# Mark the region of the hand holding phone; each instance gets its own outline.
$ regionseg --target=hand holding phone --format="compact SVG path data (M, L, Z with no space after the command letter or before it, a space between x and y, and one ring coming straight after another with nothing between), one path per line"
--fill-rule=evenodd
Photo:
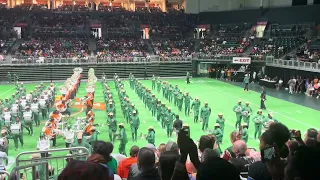
M290 137L293 138L297 139L301 138L301 132L298 130L292 130L294 129L290 130Z
M276 151L274 146L270 146L268 147L267 147L261 150L261 158L262 162L268 162L274 159L275 157L276 159Z

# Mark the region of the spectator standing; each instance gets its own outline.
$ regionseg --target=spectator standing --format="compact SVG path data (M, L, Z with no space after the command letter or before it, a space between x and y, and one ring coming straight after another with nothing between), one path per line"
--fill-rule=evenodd
M132 146L130 150L130 157L123 160L119 163L117 171L119 176L123 179L127 179L128 178L129 170L132 165L133 164L137 163L137 156L139 151L139 147L137 146Z
M115 158L111 156L111 154L113 150L113 144L109 142L100 141L96 141L93 146L93 151L94 153L99 154L103 156L107 163L107 165L112 171L115 175L117 172L117 162Z
M162 154L161 155L159 158L159 173L161 177L161 180L171 180L171 178L173 174L176 162L179 160L179 154L176 153L171 151L167 151Z

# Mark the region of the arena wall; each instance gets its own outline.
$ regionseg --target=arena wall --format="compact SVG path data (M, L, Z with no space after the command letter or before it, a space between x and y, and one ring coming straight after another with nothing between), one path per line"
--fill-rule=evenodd
M265 9L266 8L289 7L292 6L292 0L187 0L186 4L187 8L186 8L188 13L208 12L217 11L230 11L244 9L259 9L262 5ZM308 5L309 5L313 4L313 0L309 0L307 1Z
M154 74L161 77L174 77L185 76L187 71L192 71L192 67L191 62L180 62L178 63L157 63L135 64L131 63L125 64L114 64L76 65L54 65L14 66L0 66L0 82L7 82L6 76L9 71L12 74L17 74L21 81L51 81L64 80L72 75L74 67L82 67L84 72L83 75L83 79L86 79L88 68L95 68L96 76L100 78L103 72L106 74L107 78L113 78L114 73L116 73L122 78L127 78L130 72L134 73L135 77L139 78L143 78L145 75L145 70L149 78Z

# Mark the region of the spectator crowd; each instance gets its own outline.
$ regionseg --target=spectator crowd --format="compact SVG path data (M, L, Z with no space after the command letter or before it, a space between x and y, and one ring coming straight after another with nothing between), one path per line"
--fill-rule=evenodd
M106 180L110 179L145 180L211 180L215 179L234 180L246 179L265 180L292 180L296 179L305 180L316 180L320 179L320 175L318 172L320 165L318 162L320 159L320 135L317 129L309 128L303 138L300 130L290 130L284 125L280 123L272 123L269 128L261 135L260 140L259 149L256 150L248 147L244 141L240 140L240 135L236 132L230 133L230 147L222 151L216 141L215 136L210 134L201 136L197 144L187 136L182 131L178 133L177 142L170 141L166 144L161 143L158 148L152 144L148 144L143 147L132 146L128 157L118 154L113 154L113 144L109 142L97 141L92 146L93 152L86 162L70 159L67 165L58 178L59 180L78 179L100 179Z

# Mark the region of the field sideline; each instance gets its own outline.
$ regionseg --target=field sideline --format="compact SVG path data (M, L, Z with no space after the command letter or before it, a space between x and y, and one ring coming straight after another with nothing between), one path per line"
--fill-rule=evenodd
M243 104L248 100L255 114L259 108L260 98L260 94L252 91L245 93L242 88L234 85L208 78L192 78L190 84L186 84L185 79L164 79L173 84L177 84L182 91L189 92L192 98L198 96L202 106L207 101L212 110L209 123L209 129L212 129L219 112L223 113L226 121L225 131L221 148L224 149L230 146L229 135L235 128L236 117L232 109L238 100L242 100ZM264 116L271 110L275 118L289 127L293 129L299 129L304 133L309 127L320 128L320 122L315 119L320 115L320 112L316 110L279 99L268 96L266 103L268 110L263 112ZM131 102L135 104L139 112L141 123L138 131L138 135L147 133L147 127L154 126L156 133L156 144L165 143L169 140L166 135L165 131L161 129L160 124L151 116L151 112L146 109L143 103L129 86L129 82L125 81L125 88L129 97ZM180 115L180 117L184 122L189 124L191 128L191 136L195 142L202 135L206 133L201 130L201 124L193 124L193 113L189 116L185 116L183 107L183 112L179 112L177 107L175 107L162 97L162 91L159 95L156 91L151 91L169 107L171 107L173 112ZM12 160L19 152L36 150L36 144L42 127L34 127L34 136L28 136L25 130L24 135L25 146L14 152L13 142L11 139L9 147L10 165L12 165ZM99 139L109 141L106 123L106 114L104 110L95 109L95 122L102 124L97 128L100 132ZM118 122L125 122L121 110L120 103L113 81L107 81L115 97L114 98L116 104L117 112L116 118ZM4 99L11 96L15 91L14 85L0 85L0 98ZM129 141L126 148L127 152L132 145L136 144L140 147L146 145L146 140L138 139L137 143L132 142L129 125L125 125ZM96 83L95 103L104 103L103 91L101 83ZM253 139L254 128L252 125L249 130L249 136L248 147L258 148L258 140ZM85 94L85 82L82 82L76 97L83 97ZM72 113L77 117L83 117L85 112L79 112L79 109L72 109ZM28 94L38 84L34 84L25 84ZM57 146L61 148L65 147L63 138L57 139ZM141 80L142 84L151 89L151 80ZM114 143L114 152L118 154L118 148L119 142ZM56 95L60 95L59 90ZM174 135L171 139L175 140Z

